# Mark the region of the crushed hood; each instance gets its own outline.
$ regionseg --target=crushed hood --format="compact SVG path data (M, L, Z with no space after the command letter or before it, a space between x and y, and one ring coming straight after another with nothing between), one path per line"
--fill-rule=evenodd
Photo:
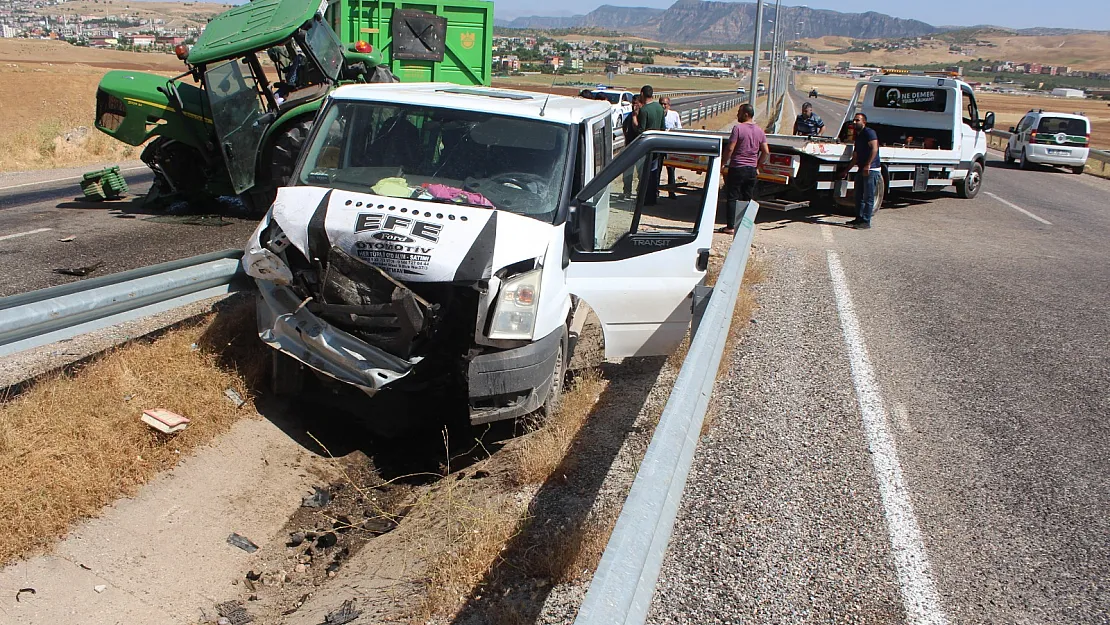
M528 217L491 209L405 199L316 187L289 187L280 189L272 208L272 218L282 229L292 244L308 258L325 257L333 245L351 256L381 269L398 280L413 282L464 282L488 280L494 271L513 263L545 256L553 226Z

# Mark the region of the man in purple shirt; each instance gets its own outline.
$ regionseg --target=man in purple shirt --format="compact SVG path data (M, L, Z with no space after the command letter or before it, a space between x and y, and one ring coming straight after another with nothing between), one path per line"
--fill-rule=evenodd
M717 232L734 235L747 202L755 196L758 164L768 156L770 152L764 131L754 122L754 108L749 104L744 104L739 107L737 114L737 124L733 127L723 160L726 171L726 195L728 218L726 226Z

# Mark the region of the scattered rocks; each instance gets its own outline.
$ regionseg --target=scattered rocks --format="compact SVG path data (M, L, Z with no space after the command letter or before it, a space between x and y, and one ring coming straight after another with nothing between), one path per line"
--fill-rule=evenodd
M302 506L304 507L317 509L326 506L331 500L331 494L326 490L319 487L314 487L314 494L302 498Z

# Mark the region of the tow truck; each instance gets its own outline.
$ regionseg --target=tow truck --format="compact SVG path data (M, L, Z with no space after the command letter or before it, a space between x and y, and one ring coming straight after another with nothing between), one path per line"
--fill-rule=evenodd
M987 142L986 134L994 127L995 115L990 111L981 118L972 86L950 75L908 75L904 73L889 73L858 82L836 136L815 136L767 135L771 154L759 171L761 206L781 210L790 210L818 203L854 206L854 182L843 175L852 157L854 134L852 118L861 111L879 138L882 181L876 191L875 205L876 211L890 192L910 193L933 192L953 187L961 198L972 199L979 193L984 173Z

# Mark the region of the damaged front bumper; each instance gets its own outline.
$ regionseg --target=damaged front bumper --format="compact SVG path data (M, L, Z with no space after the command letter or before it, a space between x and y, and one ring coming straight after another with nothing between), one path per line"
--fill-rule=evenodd
M305 308L292 289L263 280L256 280L261 296L256 310L260 338L270 346L339 381L356 386L370 395L385 386L408 375L421 358L403 359L366 343L326 322Z

